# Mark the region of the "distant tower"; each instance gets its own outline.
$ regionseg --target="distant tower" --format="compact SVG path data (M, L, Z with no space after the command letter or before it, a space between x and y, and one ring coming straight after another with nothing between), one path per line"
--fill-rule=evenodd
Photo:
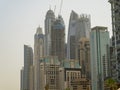
M77 23L77 28L76 35L76 39L78 42L81 37L85 37L89 39L90 30L91 30L90 16L91 15L81 14L79 19Z
M42 29L39 27L38 27L35 35L34 36L34 66L35 70L34 71L35 75L34 78L35 76L34 81L35 87L34 85L35 90L39 90L40 89L40 85L38 84L40 84L39 79L40 78L39 73L41 72L39 72L40 58L43 58L44 54L44 36L42 32Z
M52 45L51 51L51 55L54 56L58 56L59 61L61 62L61 59L62 61L65 57L65 27L64 22L61 16L58 17L58 18L54 23L52 27L51 34L51 47Z
M70 17L69 24L68 33L67 46L67 58L70 59L75 59L75 42L76 44L75 39L76 30L77 30L76 26L78 19L78 15L73 11L72 10Z
M26 45L24 45L24 66L21 71L21 90L30 90L30 70L31 72L30 68L33 64L33 52L32 48Z
M99 26L92 28L92 30L90 34L90 47L91 63L91 78L92 90L104 90L104 85L105 73L107 76L108 72L108 65L109 61L107 57L108 55L107 56L108 52L107 54L107 48L110 44L109 33L107 30L107 27L104 27Z
M111 8L112 20L112 28L113 34L112 41L112 45L114 49L113 48L114 52L113 54L115 55L112 55L116 57L113 59L115 61L111 64L113 64L112 68L113 66L112 73L112 77L116 79L116 81L117 79L119 83L120 81L120 0L109 0L110 4L111 4Z
M78 51L77 51L79 47L78 48L78 43L80 39L80 38L84 37L89 39L89 35L91 27L90 20L90 16L89 15L85 15L85 14L80 15L80 16L79 18L78 14L73 11L72 11L70 16L69 25L68 35L67 46L67 58L70 59L78 59Z
M51 51L51 27L53 23L55 20L55 16L53 11L52 10L48 10L45 18L45 53L44 51L45 55L45 56L49 56Z
M84 37L84 38L88 38L89 39L90 30L91 30L90 16L85 14L81 14L83 15L80 15L80 17L77 22L77 28L75 36L76 36L75 39L76 41L76 58L78 61L79 51L78 52L77 50L79 50L78 47L79 49L78 44L80 43L78 43L80 39Z

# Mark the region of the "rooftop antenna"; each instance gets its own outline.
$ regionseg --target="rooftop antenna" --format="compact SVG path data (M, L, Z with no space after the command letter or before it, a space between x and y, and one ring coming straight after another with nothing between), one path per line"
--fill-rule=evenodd
M61 0L60 8L59 15L60 15L62 10L63 0Z
M49 9L50 11L51 9L51 0L50 0Z

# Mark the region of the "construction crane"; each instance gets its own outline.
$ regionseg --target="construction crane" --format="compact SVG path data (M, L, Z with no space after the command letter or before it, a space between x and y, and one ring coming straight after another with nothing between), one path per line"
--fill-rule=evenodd
M59 15L61 15L62 8L63 4L63 0L61 0L60 8Z

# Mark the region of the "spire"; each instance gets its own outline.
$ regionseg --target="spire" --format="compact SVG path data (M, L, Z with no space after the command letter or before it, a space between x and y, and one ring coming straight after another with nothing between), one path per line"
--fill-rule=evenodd
M39 27L37 29L36 34L44 34L42 33L42 29L39 24Z

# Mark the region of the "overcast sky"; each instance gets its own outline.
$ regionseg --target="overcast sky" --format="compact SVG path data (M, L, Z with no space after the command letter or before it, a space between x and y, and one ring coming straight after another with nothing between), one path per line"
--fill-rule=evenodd
M34 41L34 35L36 31L36 28L40 25L43 29L44 31L44 23L45 15L50 6L53 11L56 4L56 6L55 15L58 16L58 13L60 9L60 0L0 0L0 90L19 90L20 88L20 69L22 68L23 64L23 53L24 55L23 48L24 50L23 45L25 44L29 45L33 47ZM85 13L86 14L90 14L91 16L91 27L98 26L104 26L108 27L108 30L111 31L111 11L110 5L107 0L63 0L63 5L62 9L61 14L62 15L66 25L66 33L67 31L69 18L71 10L73 10L80 15L81 14Z

